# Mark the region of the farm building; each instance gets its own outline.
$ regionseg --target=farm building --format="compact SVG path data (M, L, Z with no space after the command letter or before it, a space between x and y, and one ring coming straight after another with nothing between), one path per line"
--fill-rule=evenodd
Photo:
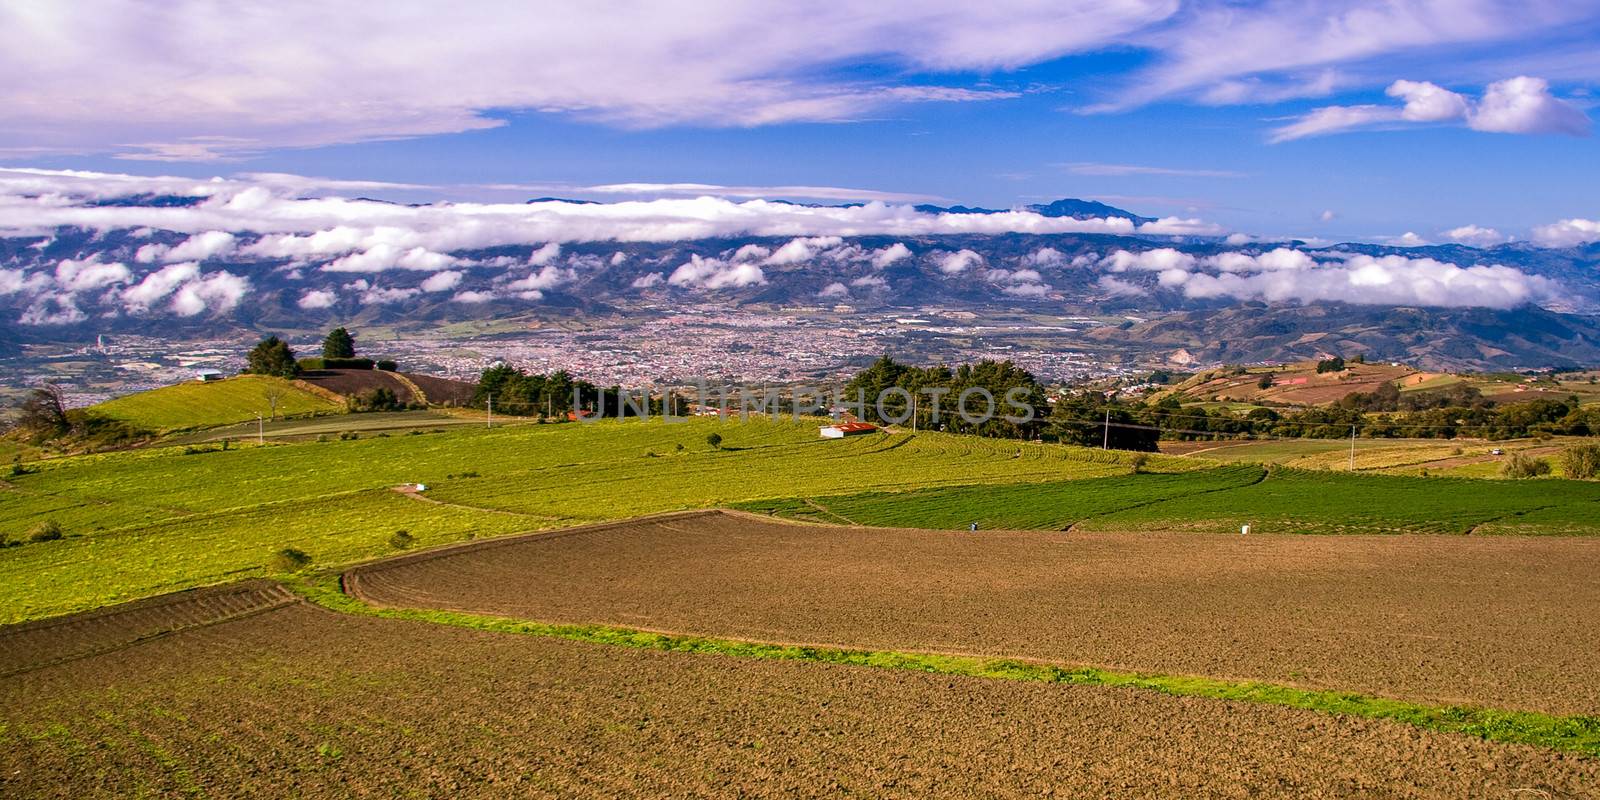
M222 380L225 377L223 373L217 370L206 369L198 371L195 375L195 380L199 382L209 382Z
M837 439L849 436L872 433L878 430L877 426L863 422L854 421L850 422L842 422L835 424L820 427L820 434L822 438L830 438Z

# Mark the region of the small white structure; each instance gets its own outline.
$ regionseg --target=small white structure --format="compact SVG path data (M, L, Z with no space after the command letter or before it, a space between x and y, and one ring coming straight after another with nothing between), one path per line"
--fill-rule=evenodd
M1248 535L1251 530L1251 524L1245 524L1241 526L1240 535Z
M225 377L223 373L217 370L210 369L198 370L195 376L195 380L199 382L207 382L220 381Z
M856 421L854 422L842 422L821 427L819 431L822 438L841 439L848 436L872 433L878 430L877 426L867 423Z
M426 484L420 483L416 483L414 486L414 491L419 492L425 492L428 488Z

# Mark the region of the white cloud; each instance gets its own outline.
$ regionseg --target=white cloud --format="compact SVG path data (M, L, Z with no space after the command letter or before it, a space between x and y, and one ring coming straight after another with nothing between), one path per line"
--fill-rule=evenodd
M1196 261L1195 257L1172 248L1158 248L1135 253L1125 250L1119 250L1101 260L1101 265L1115 272L1122 272L1130 269L1146 271L1158 271L1175 268L1184 269L1192 267Z
M715 289L738 288L767 283L761 267L748 263L733 264L717 259L691 255L691 259L674 270L667 280L670 285L691 288Z
M1214 268L1223 272L1254 272L1305 269L1313 268L1316 264L1314 259L1303 251L1287 248L1277 248L1267 252L1254 255L1238 252L1226 252L1203 258L1198 262L1204 266ZM1160 268L1164 269L1186 269L1190 267L1174 261Z
M0 106L8 110L0 147L63 152L112 151L133 159L200 160L249 155L263 150L478 130L502 126L504 109L560 114L631 128L683 124L733 126L856 119L907 103L980 101L1017 96L1004 88L930 85L928 75L990 73L1105 46L1175 13L1171 0L1116 0L1086 5L1007 0L978 4L940 0L804 8L770 0L707 9L699 3L588 4L563 8L467 3L442 14L423 4L336 4L299 0L243 6L188 0L152 4L131 0L109 0L86 7L68 3L37 4L0 13ZM886 64L893 79L840 78L837 66L865 61Z
M913 256L912 252L902 243L896 242L875 252L871 257L871 264L878 269L883 269Z
M1414 232L1408 231L1397 237L1387 237L1387 241L1395 246L1408 248L1415 247L1420 247L1428 245L1432 243Z
M1045 247L1028 254L1021 262L1037 268L1057 267L1067 262L1065 255L1055 248Z
M855 279L850 282L851 287L874 289L883 289L888 287L889 283L885 278L875 275L867 275Z
M654 287L664 282L665 278L662 273L649 273L634 279L631 283L631 288L641 289Z
M618 266L626 262L629 256L623 252L619 251L613 253L609 260L609 264L612 266Z
M169 265L148 274L137 284L122 291L122 298L127 309L131 311L145 311L156 302L169 296L181 285L198 277L200 272L196 261Z
M1200 92L1233 81L1264 83L1267 92L1238 92L1241 102L1276 101L1287 97L1324 95L1334 84L1369 83L1373 65L1385 65L1420 52L1446 53L1452 59L1463 45L1510 41L1537 31L1559 31L1570 23L1595 17L1592 4L1499 0L1307 0L1293 3L1219 3L1186 5L1177 19L1135 37L1158 53L1112 101L1091 110L1122 110L1168 96ZM1328 72L1337 65L1351 65L1360 71L1345 78Z
M700 183L652 183L637 182L589 186L539 185L524 187L530 190L647 197L684 196L702 196L748 198L794 198L814 200L876 201L896 203L944 202L946 198L934 195L836 187L784 185L772 186L736 186Z
M1471 127L1481 131L1528 134L1533 133L1585 136L1590 132L1591 122L1585 113L1574 106L1550 95L1548 81L1538 78L1522 76L1490 84L1471 119Z
M338 297L336 292L328 290L311 290L304 293L298 301L297 306L302 309L311 310L328 308L336 304Z
M74 260L68 259L58 262L55 272L55 282L69 293L95 289L117 284L124 284L130 281L132 274L126 265L119 263L101 263L92 257L84 260Z
M964 249L959 251L944 254L938 258L937 263L939 270L946 275L955 275L963 272L970 268L983 265L984 260L981 255L971 250Z
M1442 233L1442 238L1451 241L1476 247L1489 247L1507 242L1509 238L1494 228L1482 227L1473 224L1469 224L1448 230Z
M544 242L536 258L553 260L559 253L551 244L594 241L653 242L740 236L788 236L807 240L851 236L924 236L948 234L1069 233L1212 235L1224 233L1219 227L1196 220L1171 217L1140 225L1123 218L1053 218L1022 210L988 214L929 214L904 206L874 202L852 207L812 207L758 200L739 202L709 197L595 204L545 203L455 203L415 206L327 197L312 198L256 192L265 188L235 179L210 181L0 168L0 234L45 236L61 225L97 230L152 228L195 234L213 231L259 234L259 240L236 249L234 259L339 260L338 270L443 269L453 265L446 254L453 251ZM88 200L141 192L177 193L209 198L194 207L91 206ZM803 244L795 249L819 251L825 247Z
M490 301L496 298L495 293L491 291L464 291L456 294L451 298L452 301L467 304L479 304Z
M849 289L843 282L832 282L823 288L818 294L818 298L845 298L849 296Z
M224 314L234 309L251 288L249 280L225 271L207 273L203 278L186 283L177 290L172 302L172 311L181 316L194 316L207 311L217 314Z
M1137 285L1110 275L1102 275L1097 280L1098 287L1110 297L1129 297L1147 295L1147 291Z
M777 249L767 259L766 263L770 265L785 265L801 263L811 260L824 251L841 245L843 241L839 236L823 236L821 237L796 238Z
M1295 121L1272 131L1269 140L1276 142L1399 123L1438 123L1459 122L1474 130L1499 133L1588 135L1592 124L1586 114L1573 105L1550 94L1548 81L1540 78L1521 76L1488 84L1481 100L1475 102L1469 97L1425 81L1398 80L1389 86L1386 93L1405 102L1401 107L1370 105L1325 107L1317 109Z
M527 276L506 284L505 289L516 292L540 291L553 288L576 279L576 275L572 270L560 268L553 265L547 265L536 271L531 271Z
M528 260L528 264L532 266L543 266L550 263L560 256L562 249L560 244L556 242L549 242L531 254Z
M450 270L436 273L424 280L419 286L422 291L427 293L447 291L453 289L460 284L464 274L460 271Z
M41 272L30 272L19 269L0 269L0 296L22 293L33 294L43 290L50 286L52 281L49 275Z
M1532 234L1534 241L1542 246L1559 248L1570 247L1594 241L1600 241L1600 220L1573 218L1533 228Z
M744 261L763 261L771 256L772 251L768 248L757 244L747 244L739 248L734 254L732 260L741 262Z
M1191 273L1182 284L1185 295L1195 298L1227 297L1274 302L1346 302L1359 304L1510 308L1554 296L1559 289L1553 281L1502 265L1462 267L1428 258L1415 259L1395 254L1379 258L1358 254L1341 264L1248 273Z
M1332 210L1323 210L1318 218L1322 223L1330 222L1337 218L1337 213Z
M337 259L323 266L325 272L381 272L396 268L408 270L430 271L443 269L456 263L456 258L445 254L431 251L423 247L402 248L386 243L379 243L366 250Z
M231 234L224 231L209 231L193 235L185 241L175 246L160 256L161 260L168 262L193 261L202 261L229 253L233 250L236 244L236 238Z

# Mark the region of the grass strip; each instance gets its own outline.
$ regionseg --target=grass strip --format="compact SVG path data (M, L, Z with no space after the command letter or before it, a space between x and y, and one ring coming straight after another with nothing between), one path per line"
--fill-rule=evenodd
M1556 715L1465 706L1434 706L1355 693L1304 689L1269 683L1061 666L1013 659L773 644L688 635L665 634L605 625L561 625L450 611L374 607L343 592L337 574L307 577L285 585L310 602L336 612L426 622L493 632L553 637L583 642L670 652L705 653L753 659L799 661L906 670L949 675L1074 685L1136 688L1170 695L1258 703L1403 723L1430 731L1466 734L1495 742L1532 745L1600 757L1600 717Z

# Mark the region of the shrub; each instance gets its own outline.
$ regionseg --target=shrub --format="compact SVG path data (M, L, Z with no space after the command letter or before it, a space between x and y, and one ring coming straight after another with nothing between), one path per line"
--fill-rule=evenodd
M1133 473L1138 474L1143 472L1144 468L1148 462L1148 455L1145 453L1136 453L1129 461Z
M389 545L395 549L406 549L412 546L415 541L414 537L405 530L397 530L388 540Z
M1518 479L1536 477L1548 474L1551 470L1549 462L1543 459L1534 458L1521 453L1513 453L1502 465L1500 469L1501 477Z
M323 358L323 369L346 369L369 370L373 369L375 365L374 360L369 358Z
M339 434L339 439L342 441L356 440L360 438L358 432L352 431L344 431Z
M383 371L394 372L398 369L397 361L386 359L376 361L376 369Z
M707 436L705 440L708 445L714 449L720 449L723 440L719 433L712 433Z
M325 368L323 357L310 357L298 359L297 364L302 371L321 370Z
M1258 387L1261 389L1267 389L1272 388L1275 382L1272 374L1268 373L1269 374L1263 374L1257 382Z
M1574 479L1594 479L1600 472L1600 444L1585 444L1572 446L1563 450L1562 456L1563 470L1566 477Z
M55 520L48 520L37 525L31 529L28 538L30 542L44 542L60 540L64 535L61 526Z
M275 572L282 573L298 572L308 566L312 560L310 556L302 551L292 547L283 549L275 553L269 563L269 567Z

